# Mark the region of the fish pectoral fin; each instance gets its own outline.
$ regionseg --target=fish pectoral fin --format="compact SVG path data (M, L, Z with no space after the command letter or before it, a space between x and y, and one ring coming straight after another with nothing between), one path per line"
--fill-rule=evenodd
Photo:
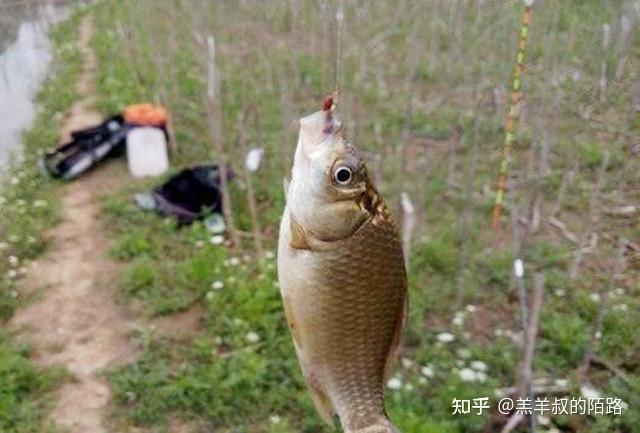
M309 235L305 229L300 225L291 217L290 222L291 235L290 246L295 249L305 249L307 250L311 249Z

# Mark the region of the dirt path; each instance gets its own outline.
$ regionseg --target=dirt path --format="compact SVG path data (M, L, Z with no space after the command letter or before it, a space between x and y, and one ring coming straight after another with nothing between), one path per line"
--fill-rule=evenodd
M36 302L17 311L9 326L18 338L31 342L34 360L43 366L64 365L76 379L61 387L51 419L62 430L71 433L102 433L107 431L105 424L105 409L110 399L110 389L101 374L104 368L119 362L130 360L136 353L129 339L133 323L124 310L115 302L113 282L117 280L118 266L107 258L109 243L99 217L101 209L99 199L101 192L114 187L122 176L117 174L123 168L115 164L107 164L66 187L61 196L62 221L47 233L52 247L30 269L26 279L26 288L36 294ZM102 117L93 110L91 98L96 59L89 45L93 29L91 17L85 17L81 25L79 42L84 59L84 67L77 85L81 100L74 104L64 122L62 130L63 138L68 137L71 130L98 123Z

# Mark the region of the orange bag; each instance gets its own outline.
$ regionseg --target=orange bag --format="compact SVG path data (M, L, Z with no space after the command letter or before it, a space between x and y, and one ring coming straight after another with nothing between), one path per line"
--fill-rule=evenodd
M141 104L129 105L124 111L123 115L127 123L146 126L164 127L167 123L168 117L167 111L164 107L151 104L152 103L145 103Z

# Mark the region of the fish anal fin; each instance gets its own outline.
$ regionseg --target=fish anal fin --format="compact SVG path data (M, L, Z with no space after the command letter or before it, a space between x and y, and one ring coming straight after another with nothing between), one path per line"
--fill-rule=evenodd
M290 221L291 235L290 246L295 249L311 249L309 241L309 236L305 229L301 226L300 226L292 217Z
M323 421L330 425L333 425L333 419L336 413L334 406L329 396L324 391L313 375L308 373L307 368L303 368L304 375L315 407Z
M385 366L385 378L384 382L385 384L392 374L394 362L401 356L402 345L404 332L408 318L408 298L405 294L402 310L398 318L392 341L390 347Z

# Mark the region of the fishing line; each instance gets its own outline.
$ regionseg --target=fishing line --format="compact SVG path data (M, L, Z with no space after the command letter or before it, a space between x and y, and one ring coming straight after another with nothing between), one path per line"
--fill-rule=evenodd
M506 193L509 167L511 160L511 151L515 142L515 134L516 126L520 116L520 111L522 99L522 77L525 68L524 63L526 50L529 38L529 30L533 15L532 7L535 0L524 0L525 9L522 15L521 24L516 62L516 66L513 75L511 98L509 109L506 119L505 130L505 138L502 153L502 161L500 167L496 195L492 217L492 226L495 230L499 228L500 221Z
M343 4L340 0L335 14L335 18L337 23L336 40L336 50L335 75L334 88L333 92L326 97L323 102L323 111L327 112L327 125L325 128L325 132L333 131L333 127L334 127L332 114L335 110L337 106L341 82L340 81L342 69L342 28L344 20Z
M335 78L334 98L337 104L337 97L339 93L341 87L342 63L342 37L343 33L344 11L343 3L344 2L340 1L335 16L337 23L336 50Z

